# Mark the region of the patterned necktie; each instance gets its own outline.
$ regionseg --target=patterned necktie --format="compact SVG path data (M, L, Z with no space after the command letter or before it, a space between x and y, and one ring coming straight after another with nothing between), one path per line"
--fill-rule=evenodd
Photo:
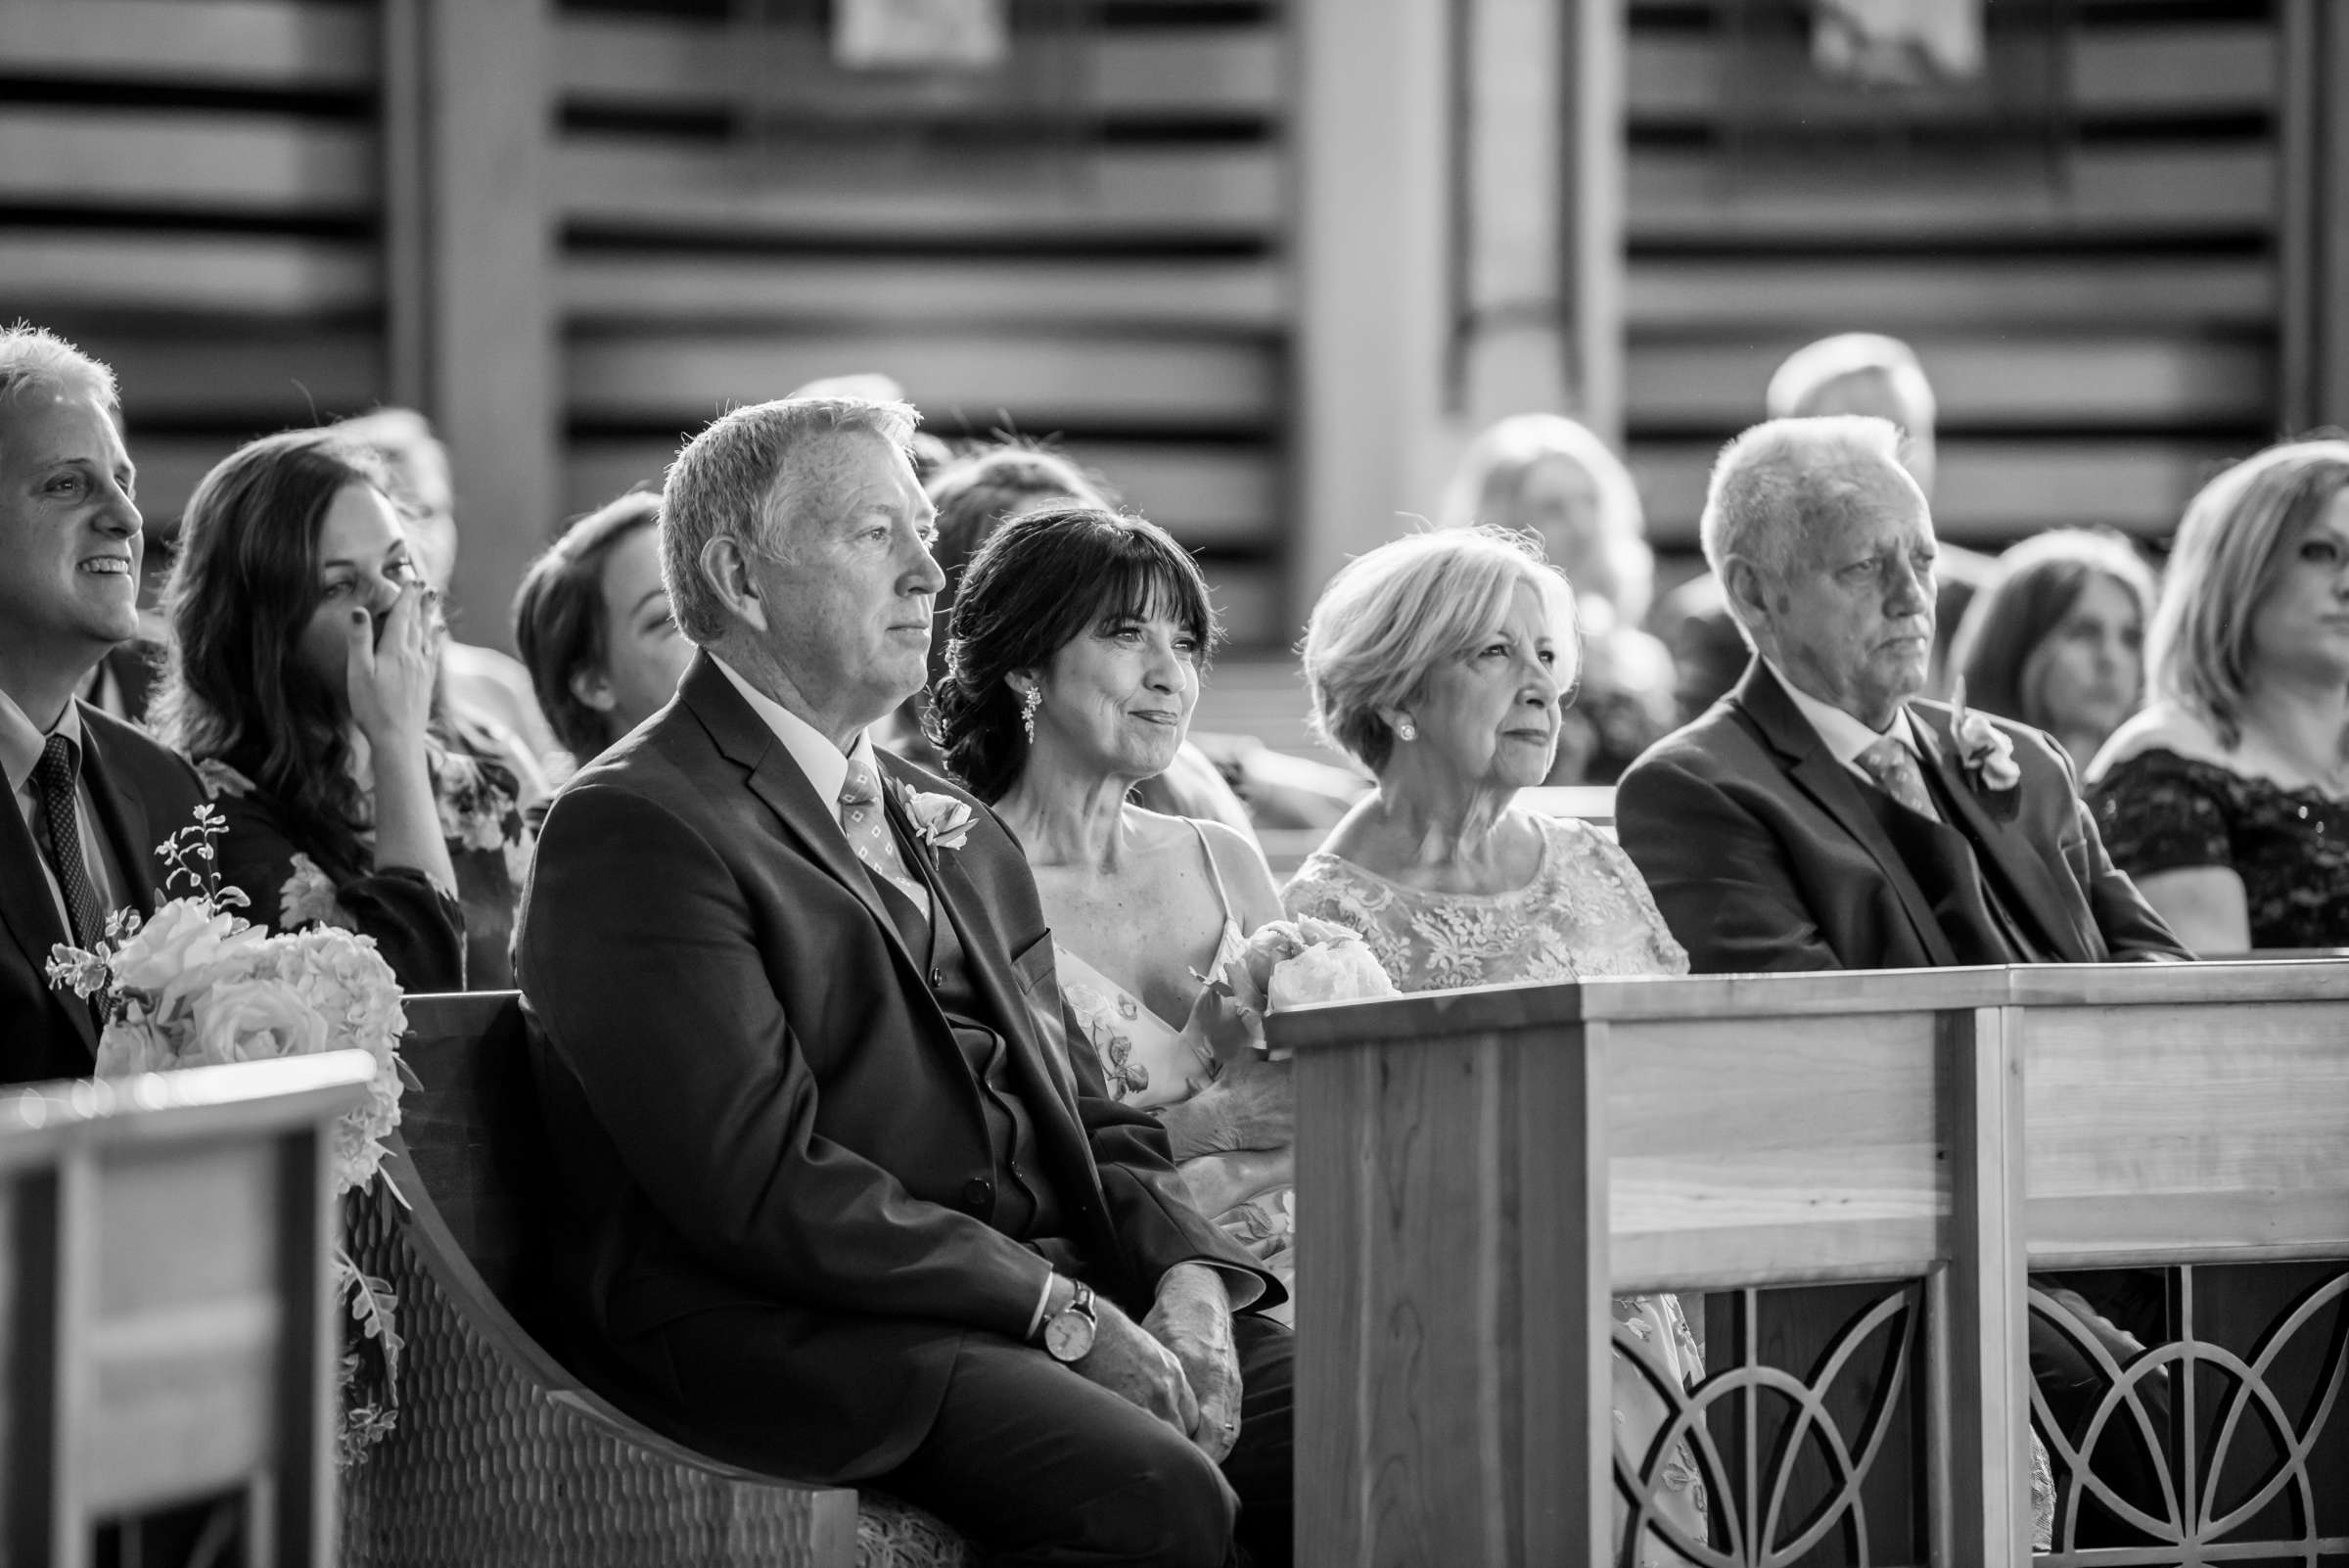
M1872 744L1857 758L1860 765L1879 787L1901 805L1921 815L1938 820L1938 814L1931 805L1916 759L1906 743L1896 737L1887 736Z
M76 770L72 743L64 735L51 735L33 774L40 791L47 853L66 903L74 945L85 949L94 948L103 933L103 915L82 852L76 804Z
M886 878L927 917L930 897L925 887L910 875L887 820L877 770L867 761L852 756L839 799L839 821L858 858L872 871Z

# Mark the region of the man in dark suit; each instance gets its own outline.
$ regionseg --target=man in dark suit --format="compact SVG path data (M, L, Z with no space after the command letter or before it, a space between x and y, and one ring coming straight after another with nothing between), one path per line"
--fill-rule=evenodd
M875 1483L935 1510L1000 1563L1221 1563L1234 1531L1261 1562L1289 1555L1288 1334L1243 1307L1273 1305L1280 1289L1191 1206L1156 1123L1110 1100L1091 1053L1068 1048L1047 930L1020 849L983 805L871 745L864 732L922 682L940 573L928 550L933 512L906 460L910 409L852 399L798 399L735 411L697 436L670 467L661 521L665 575L681 627L701 648L673 702L567 785L548 813L519 926L519 974L534 1022L535 1065L572 1212L562 1286L580 1321L581 1352L642 1416L714 1456L801 1479Z
M204 795L189 765L136 729L76 699L74 692L114 648L137 636L142 520L132 498L135 474L120 438L113 372L44 330L19 327L0 331L0 767L12 806L0 817L0 1084L89 1075L99 1039L91 1008L48 984L45 966L57 943L93 945L115 908L153 909L164 869L154 851L160 841L189 823Z
M1754 656L1737 687L1702 716L1650 749L1624 776L1617 794L1618 833L1697 973L2190 958L2106 853L2063 752L2031 728L1921 700L1934 634L1934 534L1925 496L1898 460L1899 431L1885 420L1850 415L1770 421L1737 438L1716 463L1702 524L1702 541ZM2066 1294L2062 1301L2124 1362L2143 1346L2097 1311L2160 1336L2158 1294L2143 1278L2082 1280L2095 1302ZM2032 1320L2033 1371L2059 1418L2077 1436L2100 1390L2085 1357L2037 1315ZM2124 1496L2153 1503L2160 1489L2142 1453L2104 1455ZM2115 1544L2104 1536L2095 1522L2086 1544Z

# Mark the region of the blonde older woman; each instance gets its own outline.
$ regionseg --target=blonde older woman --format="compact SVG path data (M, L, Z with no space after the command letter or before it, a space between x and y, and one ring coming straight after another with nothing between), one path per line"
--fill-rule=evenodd
M1360 933L1399 987L1437 990L1504 982L1563 982L1593 975L1684 974L1687 964L1629 858L1604 835L1576 820L1535 816L1512 804L1519 791L1548 776L1559 736L1562 695L1576 677L1575 598L1567 583L1520 534L1467 528L1405 537L1357 559L1336 576L1312 616L1303 652L1316 728L1372 773L1377 787L1346 816L1281 894L1288 912L1338 921ZM1689 1385L1701 1376L1701 1352L1676 1297L1618 1298L1615 1316L1645 1346L1661 1375ZM1627 1453L1640 1455L1665 1422L1665 1407L1640 1370L1618 1358L1613 1399ZM1673 1525L1687 1544L1705 1541L1705 1490L1682 1444L1667 1456L1655 1477ZM1666 1542L1642 1541L1640 1563L1682 1561Z
M2147 639L2153 704L2113 736L2090 767L2090 793L2107 848L2184 943L2202 954L2349 945L2349 441L2328 438L2276 445L2213 480L2188 503Z
M1577 696L1562 719L1550 783L1612 783L1645 748L1672 727L1675 717L1673 662L1661 642L1638 629L1652 593L1653 564L1636 488L1625 467L1594 433L1572 420L1549 414L1522 414L1501 420L1480 435L1463 456L1447 492L1442 518L1447 527L1488 526L1532 534L1579 594L1583 653Z

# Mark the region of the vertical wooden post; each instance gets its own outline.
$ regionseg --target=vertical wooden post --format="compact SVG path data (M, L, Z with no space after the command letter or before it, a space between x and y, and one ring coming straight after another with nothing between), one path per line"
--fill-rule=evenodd
M379 20L379 129L382 175L382 238L388 398L392 404L422 407L429 399L427 373L430 357L427 287L427 205L424 141L423 0L383 0Z
M1407 512L1431 512L1442 477L1438 440L1448 331L1449 148L1449 0L1302 0L1296 11L1299 92L1295 247L1298 531L1290 560L1290 603L1299 623L1343 561L1405 530Z
M1561 292L1567 307L1569 395L1580 418L1618 449L1623 439L1625 211L1626 148L1623 108L1625 71L1624 10L1621 0L1580 0L1566 7L1564 87L1560 99L1567 153L1561 170L1557 210L1561 234Z
M1567 386L1565 257L1561 250L1561 164L1575 144L1559 134L1571 102L1564 42L1579 8L1552 0L1468 0L1464 69L1458 72L1465 89L1460 281L1466 317L1455 326L1465 337L1457 349L1463 381L1459 428L1466 435L1502 416L1534 410L1568 412L1574 407Z
M274 1512L273 1535L286 1561L325 1564L338 1560L341 1535L338 1480L335 1467L339 1422L337 1363L341 1349L339 1329L342 1304L330 1286L340 1228L331 1138L315 1127L301 1127L279 1132L277 1191L279 1266L282 1301L309 1305L307 1317L290 1312L284 1324L277 1375L277 1405L282 1481L262 1502Z
M1611 1235L1606 1063L1608 1024L1583 1024L1579 1040L1520 1040L1522 1075L1514 1100L1519 1165L1516 1190L1523 1226L1517 1316L1521 1339L1523 1553L1524 1565L1613 1561L1613 1484Z
M455 591L458 634L467 641L511 647L507 609L525 565L555 521L561 409L556 334L552 176L551 8L542 0L413 0L425 11L424 50L428 305L427 409L450 449L461 545Z
M2280 248L2282 304L2280 316L2280 413L2285 430L2296 434L2321 425L2349 425L2349 100L2341 86L2349 77L2349 18L2333 0L2286 0L2281 19L2280 54L2283 82L2279 121L2282 164Z
M1932 1424L1938 1437L1936 1501L1947 1500L1947 1527L1935 1529L1953 1563L2025 1562L2029 1555L2028 1373L2023 1190L2023 1086L2018 1009L1991 1008L1945 1016L1942 1026L1953 1061L1952 1191L1952 1262L1947 1290L1947 1378L1936 1378L1946 1404Z

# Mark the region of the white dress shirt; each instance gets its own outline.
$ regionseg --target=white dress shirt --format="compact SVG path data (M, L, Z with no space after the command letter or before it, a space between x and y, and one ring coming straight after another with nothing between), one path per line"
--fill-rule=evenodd
M1763 661L1840 764L1872 788L1880 788L1859 760L1863 753L1888 735L1898 738L1917 759L1920 770L1930 762L1915 735L1906 706L1897 709L1891 724L1883 731L1874 730L1854 715L1800 689L1773 661ZM1941 820L1937 807L1928 812L1937 821ZM1925 802L1932 807L1929 790Z

